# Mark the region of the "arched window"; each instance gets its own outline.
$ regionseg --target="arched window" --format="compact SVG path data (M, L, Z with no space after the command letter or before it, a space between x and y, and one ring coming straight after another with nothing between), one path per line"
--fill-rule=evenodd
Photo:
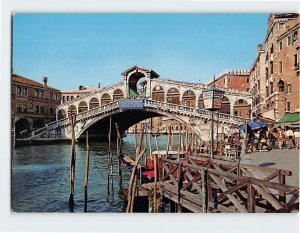
M167 93L167 102L169 103L176 104L180 104L180 95L178 89L173 87L174 88L170 88Z
M158 85L154 87L152 91L152 99L158 101L164 102L164 100L165 96L163 87L159 85Z
M194 107L195 107L196 98L195 94L192 90L188 90L183 93L182 102L185 106Z
M104 105L110 103L112 101L110 95L108 93L104 93L101 98L101 105Z

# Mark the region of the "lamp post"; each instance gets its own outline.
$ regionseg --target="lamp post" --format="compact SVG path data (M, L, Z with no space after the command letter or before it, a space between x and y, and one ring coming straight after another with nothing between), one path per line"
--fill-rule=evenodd
M204 91L203 92L204 104L204 108L207 110L211 111L211 149L210 158L213 159L214 139L214 111L219 110L220 110L224 94L224 91L220 90L214 86Z

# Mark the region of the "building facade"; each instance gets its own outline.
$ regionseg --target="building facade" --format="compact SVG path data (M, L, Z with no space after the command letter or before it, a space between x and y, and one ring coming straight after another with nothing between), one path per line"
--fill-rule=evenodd
M48 79L47 77L43 77L43 83L39 83L19 75L13 73L12 78L12 110L13 124L12 126L16 137L25 137L29 135L31 131L46 126L44 125L54 120L55 120L55 108L60 104L61 100L61 95L60 91L47 85Z
M250 89L250 71L248 70L229 70L231 71L226 71L218 75L217 76L214 81L211 82L207 85L214 86L224 88L232 89L242 91L248 92ZM253 104L242 99L240 99L234 103L233 104L233 111L231 114L247 118L251 116L249 114L251 107L249 107ZM230 114L230 102L229 102L228 98L224 97L222 104L222 107L220 111L225 113Z
M299 43L298 39L299 29L299 14L290 13L288 14L271 14L268 21L268 28L264 43L265 47L265 65L261 61L259 64L255 64L251 71L251 77L256 77L256 80L261 80L260 84L266 84L260 87L264 89L265 95L260 98L264 101L257 102L259 101L254 102L253 114L260 115L275 120L279 120L287 112L297 112L300 110L299 101ZM251 90L253 91L257 90L255 81L251 82ZM260 67L256 69L264 70L265 74L261 73L255 74L256 70L255 65ZM259 107L263 105L265 107Z
M257 47L257 55L255 60L250 71L250 93L252 94L253 98L253 102L252 115L257 116L261 116L261 113L264 112L265 108L266 90L266 81L265 62L266 56L262 46L260 43ZM264 116L267 117L269 116Z

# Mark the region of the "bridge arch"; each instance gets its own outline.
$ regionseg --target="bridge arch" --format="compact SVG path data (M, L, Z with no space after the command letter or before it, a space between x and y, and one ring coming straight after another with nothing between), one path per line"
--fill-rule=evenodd
M196 97L195 92L189 89L190 90L186 90L183 94L182 98L182 102L185 106L194 107L195 107L196 103Z
M112 100L110 94L106 93L104 93L103 95L102 93L101 100L101 105L104 105L109 103L113 101Z
M30 120L23 118L18 119L15 123L15 129L16 137L18 138L22 137L27 136L30 131L32 127L32 124L28 121Z
M105 132L104 135L106 136L109 129L109 122L110 116L112 119L112 124L118 123L120 132L125 132L129 128L137 123L150 118L160 116L165 116L173 119L177 121L183 125L183 128L189 128L196 134L200 136L200 132L201 133L197 127L192 127L188 117L186 118L182 117L175 113L171 113L162 109L145 108L141 111L120 111L117 109L111 112L107 112L107 113L96 117L92 120L85 124L80 129L76 134L77 139L84 135L85 130L89 130L89 133L93 133L92 127L95 126L94 129L98 129L101 128L102 133ZM114 133L115 131L111 132Z
M245 118L249 118L249 113L251 109L252 103L252 102L248 101L250 100L242 97L236 97L231 103L231 109L230 114L236 116L244 117Z
M156 85L152 90L152 99L158 101L164 102L165 100L165 93L164 88L160 85Z
M124 94L122 90L118 88L119 89L114 90L113 95L113 101L120 100L118 99L123 99L124 98Z
M178 104L180 104L180 93L178 88L176 87L170 87L167 92L166 97L167 103Z
M89 109L91 109L99 107L100 105L99 101L97 97L92 97L90 100L89 105Z
M218 111L221 112L219 113L230 114L230 101L228 97L226 96L224 96L222 102L221 109Z
M59 109L58 112L58 120L63 119L67 117L66 111L63 109Z
M77 107L76 109L75 105L70 105L68 108L68 116L71 116L73 114L77 114L78 112L77 111Z
M88 110L88 105L85 101L81 101L78 106L78 113L80 113Z

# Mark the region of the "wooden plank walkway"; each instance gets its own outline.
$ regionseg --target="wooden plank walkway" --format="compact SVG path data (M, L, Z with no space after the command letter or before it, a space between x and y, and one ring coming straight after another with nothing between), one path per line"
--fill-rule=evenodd
M285 176L291 175L290 171L272 168L268 168L214 160L190 158L185 163L172 160L163 159L163 168L161 180L158 184L158 189L159 195L177 204L179 211L183 207L193 212L200 213L213 212L254 213L277 212L299 212L299 188L285 185ZM140 189L145 191L144 195L153 195L153 183L150 183L141 185ZM251 172L252 170L259 171L264 174L263 178L257 179ZM278 182L269 182L276 177ZM203 166L196 165L200 160Z

